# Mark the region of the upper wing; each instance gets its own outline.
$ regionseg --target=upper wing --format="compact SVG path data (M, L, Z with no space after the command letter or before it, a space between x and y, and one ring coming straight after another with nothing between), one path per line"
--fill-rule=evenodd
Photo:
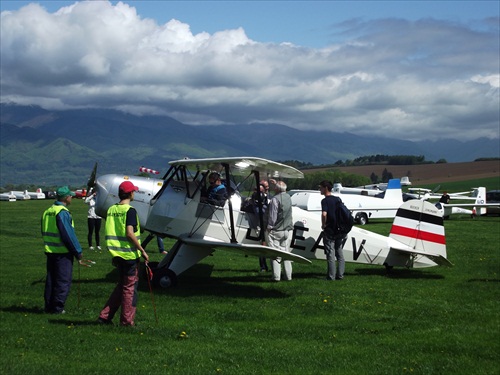
M221 164L229 164L233 174L245 175L257 170L262 177L266 176L272 178L303 178L303 173L292 167L279 163L261 158L251 157L228 157L226 158L187 159L183 159L169 162L170 165L182 165L200 170L216 170L220 168Z
M264 257L273 258L280 257L286 260L295 261L301 263L308 264L312 263L309 260L298 255L278 250L270 247L259 245L221 242L217 241L210 241L203 239L198 239L186 237L182 237L181 239L185 244L210 248L214 250L218 248L220 249L238 252L247 255L263 256Z

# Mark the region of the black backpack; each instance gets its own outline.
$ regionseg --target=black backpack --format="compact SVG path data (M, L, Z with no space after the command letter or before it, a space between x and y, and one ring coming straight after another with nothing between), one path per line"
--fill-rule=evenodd
M343 202L339 199L338 203L337 201L336 219L337 233L346 235L350 232L352 228L354 223L354 219L351 213L347 208Z

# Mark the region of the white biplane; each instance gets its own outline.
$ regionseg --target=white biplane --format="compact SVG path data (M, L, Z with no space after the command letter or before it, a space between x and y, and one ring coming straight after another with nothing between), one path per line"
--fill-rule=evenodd
M323 246L320 215L293 206L293 218L294 228L290 254L261 244L263 240L263 223L262 210L257 210L258 214L247 213L241 209L246 194L240 190L243 181L253 180L252 185L256 187L261 179L278 179L303 178L303 174L290 166L255 157L229 157L204 159L186 159L169 162L170 168L163 179L113 174L101 176L95 182L95 169L89 181L89 188L94 185L97 192L96 212L105 218L108 208L119 201L117 194L120 183L127 179L140 188L131 204L137 209L142 228L153 234L176 239L176 243L153 271L153 284L168 287L176 284L179 275L218 249L237 252L242 254L286 259L302 263L309 263L313 259L326 259ZM347 237L344 246L345 261L379 265L384 265L388 268L399 266L412 268L451 265L446 256L445 236L442 218L435 207L427 202L418 200L404 203L399 209L388 238L354 226ZM201 192L211 171L220 172L229 195L223 206L214 206L200 201ZM257 221L251 219L249 215L258 215ZM261 225L252 225L254 221Z

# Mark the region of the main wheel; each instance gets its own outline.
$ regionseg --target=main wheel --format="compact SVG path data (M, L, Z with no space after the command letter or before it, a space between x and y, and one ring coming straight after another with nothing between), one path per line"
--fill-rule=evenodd
M172 270L163 268L157 268L153 270L153 285L163 288L167 288L175 286L177 286L177 275Z
M356 215L356 222L360 225L366 225L368 222L368 218L366 214L364 213L359 213L357 214Z

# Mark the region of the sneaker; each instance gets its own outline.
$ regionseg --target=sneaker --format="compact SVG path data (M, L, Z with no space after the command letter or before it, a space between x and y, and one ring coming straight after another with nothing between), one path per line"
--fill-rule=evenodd
M100 317L97 319L97 323L99 324L106 325L111 325L113 324L111 320L106 319Z
M94 249L93 245L92 247L91 245L89 248L90 251L93 251Z
M101 248L101 246L97 246L98 251L99 250L103 250Z

